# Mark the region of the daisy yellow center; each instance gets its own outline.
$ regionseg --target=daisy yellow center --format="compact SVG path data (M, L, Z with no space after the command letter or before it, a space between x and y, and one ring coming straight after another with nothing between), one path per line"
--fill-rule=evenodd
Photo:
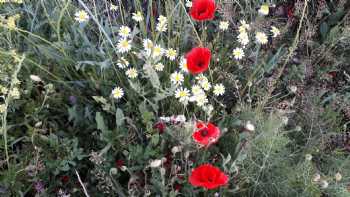
M169 50L168 51L168 56L172 57L176 56L176 51L172 49L171 49Z
M124 48L128 48L129 46L129 42L127 40L123 40L121 43L121 46Z

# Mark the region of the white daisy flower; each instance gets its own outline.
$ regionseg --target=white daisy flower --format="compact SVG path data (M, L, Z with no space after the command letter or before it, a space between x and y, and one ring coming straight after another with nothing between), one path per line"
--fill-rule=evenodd
M183 73L188 73L187 62L186 58L182 57L181 56L180 63L179 62L181 71L185 72Z
M237 60L241 60L244 56L244 52L242 48L236 48L235 50L234 48L232 55L233 53L234 58Z
M273 33L272 37L276 37L280 35L280 30L274 26L272 26L271 29L272 35Z
M257 32L255 37L257 42L260 44L264 44L268 43L268 39L265 33L261 32Z
M189 99L192 100L190 99L194 100L196 102L197 106L202 107L209 102L208 101L206 94L203 93L203 94L194 95L192 98Z
M167 51L166 49L165 55L166 57L173 61L173 59L174 61L177 55L177 51L171 48L170 47Z
M121 38L118 43L117 45L117 49L119 53L125 53L131 50L131 41L124 38Z
M122 57L118 60L117 64L119 68L123 69L129 66L129 62L123 57Z
M227 21L221 21L219 24L219 30L220 28L223 32L224 31L228 30L229 24L229 22Z
M139 22L143 21L143 17L141 12L139 10L138 12L131 14L133 15L132 18L134 20L137 22Z
M125 26L121 26L118 32L118 35L122 37L122 38L126 38L130 36L131 29L129 27Z
M249 42L249 40L248 33L244 31L245 32L241 32L238 36L238 42L244 46L246 46Z
M215 96L222 96L225 92L225 88L223 84L217 84L213 86L215 87L214 88L213 92Z
M154 65L154 68L155 70L160 72L164 70L164 65L162 63L158 63Z
M90 17L89 16L87 12L83 10L79 10L81 11L77 11L75 14L75 20L80 23L82 23L88 21Z
M153 42L149 39L144 39L143 42L143 46L146 51L151 51L152 50L154 45L153 46Z
M202 86L197 85L193 85L191 89L191 91L193 95L204 94L204 90L200 87Z
M152 57L155 58L163 56L164 52L164 49L159 46L160 45L155 45L152 50Z
M138 74L138 71L134 68L130 68L124 73L126 74L128 78L133 79L137 78Z
M112 90L112 94L113 98L118 99L122 98L124 96L124 92L122 88L118 87L116 87Z
M183 87L179 88L175 91L175 98L178 98L181 103L186 104L188 103L190 97L190 93L188 89L186 88L181 88Z
M184 77L182 73L175 71L177 72L175 72L170 75L170 79L173 84L178 85L179 85L184 81Z
M260 14L265 16L269 14L269 5L267 4L263 4L258 11L259 13Z
M202 88L206 91L209 91L211 88L212 87L210 82L206 80L205 80L200 83L200 84Z

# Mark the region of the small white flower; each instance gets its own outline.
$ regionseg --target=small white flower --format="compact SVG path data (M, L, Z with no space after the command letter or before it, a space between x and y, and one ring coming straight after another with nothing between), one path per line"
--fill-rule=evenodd
M117 11L118 10L118 6L113 4L110 4L110 10L113 11Z
M232 53L235 59L237 60L241 60L244 56L244 52L242 48L236 48L232 51L234 52Z
M197 106L202 107L209 102L208 101L206 94L202 93L204 94L199 94L194 96L194 98L196 102Z
M306 154L305 156L305 160L310 161L312 160L312 155L310 154Z
M120 39L117 45L118 51L120 53L125 53L131 50L131 41L123 38L121 39Z
M227 21L221 21L219 25L219 29L223 30L221 31L226 31L227 30L229 26L229 22Z
M189 90L186 88L178 88L175 92L175 98L178 98L181 103L186 104L187 104L189 100L190 94Z
M200 83L200 84L202 88L206 91L209 91L211 88L212 87L210 82L207 80L205 80Z
M42 81L40 77L36 75L30 75L30 79L34 81L34 82L38 82Z
M143 17L141 12L139 10L138 12L131 14L133 15L132 18L134 20L137 22L139 22L143 21Z
M214 88L213 92L215 96L222 96L225 92L225 88L223 84L216 84L214 87Z
M239 34L237 38L238 38L238 42L244 46L246 46L249 42L249 40L248 33L244 31L245 32L242 32Z
M166 57L173 61L173 59L174 61L177 55L177 51L171 48L170 47L167 51L166 49L165 55Z
M186 0L186 2L185 6L189 8L192 7L192 1L188 0Z
M260 44L266 44L268 41L266 34L262 32L257 32L255 37L257 42Z
M156 27L156 30L160 32L165 32L167 29L167 18L162 15L161 14L158 18L158 23Z
M137 70L134 68L130 68L124 73L129 77L127 78L133 79L137 78L138 74Z
M161 63L158 63L154 65L154 68L155 70L160 72L163 71L164 67L165 66Z
M274 26L272 26L271 29L272 35L273 33L272 37L276 37L280 35L280 30Z
M335 175L335 180L338 182L342 180L342 176L338 171Z
M90 17L89 16L87 12L83 10L81 10L75 13L75 20L80 23L82 23L88 21Z
M128 38L126 37L130 36L130 32L131 32L130 28L127 26L121 26L118 32L118 35L122 37L123 38Z
M153 47L152 52L152 56L153 58L162 57L164 53L164 49L162 48L158 45L157 45Z
M20 97L20 92L18 88L14 87L11 91L10 89L9 96L10 96L14 99L19 99Z
M122 98L124 96L124 92L122 88L118 87L116 87L112 90L112 94L113 98L118 99Z
M143 41L143 45L144 49L148 52L148 51L152 51L154 44L153 46L153 42L149 39L144 39Z
M129 62L123 57L122 57L118 60L117 64L119 68L123 69L129 66Z
M245 126L245 129L248 131L252 131L250 132L255 131L255 126L249 121L248 120Z
M175 71L177 72L175 72L170 75L170 79L173 84L178 85L179 85L184 81L184 77L182 73Z
M191 89L191 91L193 95L204 94L204 90L198 85L193 85Z
M269 14L269 5L267 4L263 4L258 11L260 13L258 14L264 15L264 16Z
M157 168L161 166L162 162L162 160L158 159L159 160L154 160L150 162L150 167L153 168Z
M182 72L187 73L188 73L187 63L187 59L183 57L182 56L180 61L179 65L180 63L180 68Z
M245 20L241 20L240 23L241 23L239 27L239 31L240 33L245 32L250 30L250 25L246 23L246 21Z

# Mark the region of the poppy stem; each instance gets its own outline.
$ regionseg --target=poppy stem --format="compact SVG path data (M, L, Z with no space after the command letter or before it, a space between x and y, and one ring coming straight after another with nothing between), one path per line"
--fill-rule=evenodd
M184 10L187 17L188 17L191 24L198 40L199 41L199 45L202 46L203 46L203 44L199 35L191 18L188 14L185 6L182 1L182 0L179 1L179 2Z

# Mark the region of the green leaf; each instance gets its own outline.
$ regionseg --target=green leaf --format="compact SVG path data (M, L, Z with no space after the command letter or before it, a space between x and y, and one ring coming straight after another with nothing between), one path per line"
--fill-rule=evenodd
M322 39L322 40L326 40L325 39L327 36L329 30L329 26L326 22L322 22L324 23L321 23L320 28L320 32Z
M147 65L145 66L144 67L145 73L148 78L149 78L151 83L154 88L159 89L160 87L160 83L158 75L155 70L154 70L152 66L148 65Z
M116 125L119 127L123 125L124 125L124 120L125 118L123 112L120 108L117 108L116 113Z
M103 132L104 131L108 130L105 124L103 117L100 112L97 112L95 118L95 120L97 124L97 129L98 129Z
M272 69L274 69L278 62L280 57L284 55L284 50L282 53L283 46L281 46L275 54L268 62L265 66L265 68L264 68L267 73L271 72Z
M153 136L152 134L151 143L151 144L155 146L158 145L160 138L159 134L154 134Z

